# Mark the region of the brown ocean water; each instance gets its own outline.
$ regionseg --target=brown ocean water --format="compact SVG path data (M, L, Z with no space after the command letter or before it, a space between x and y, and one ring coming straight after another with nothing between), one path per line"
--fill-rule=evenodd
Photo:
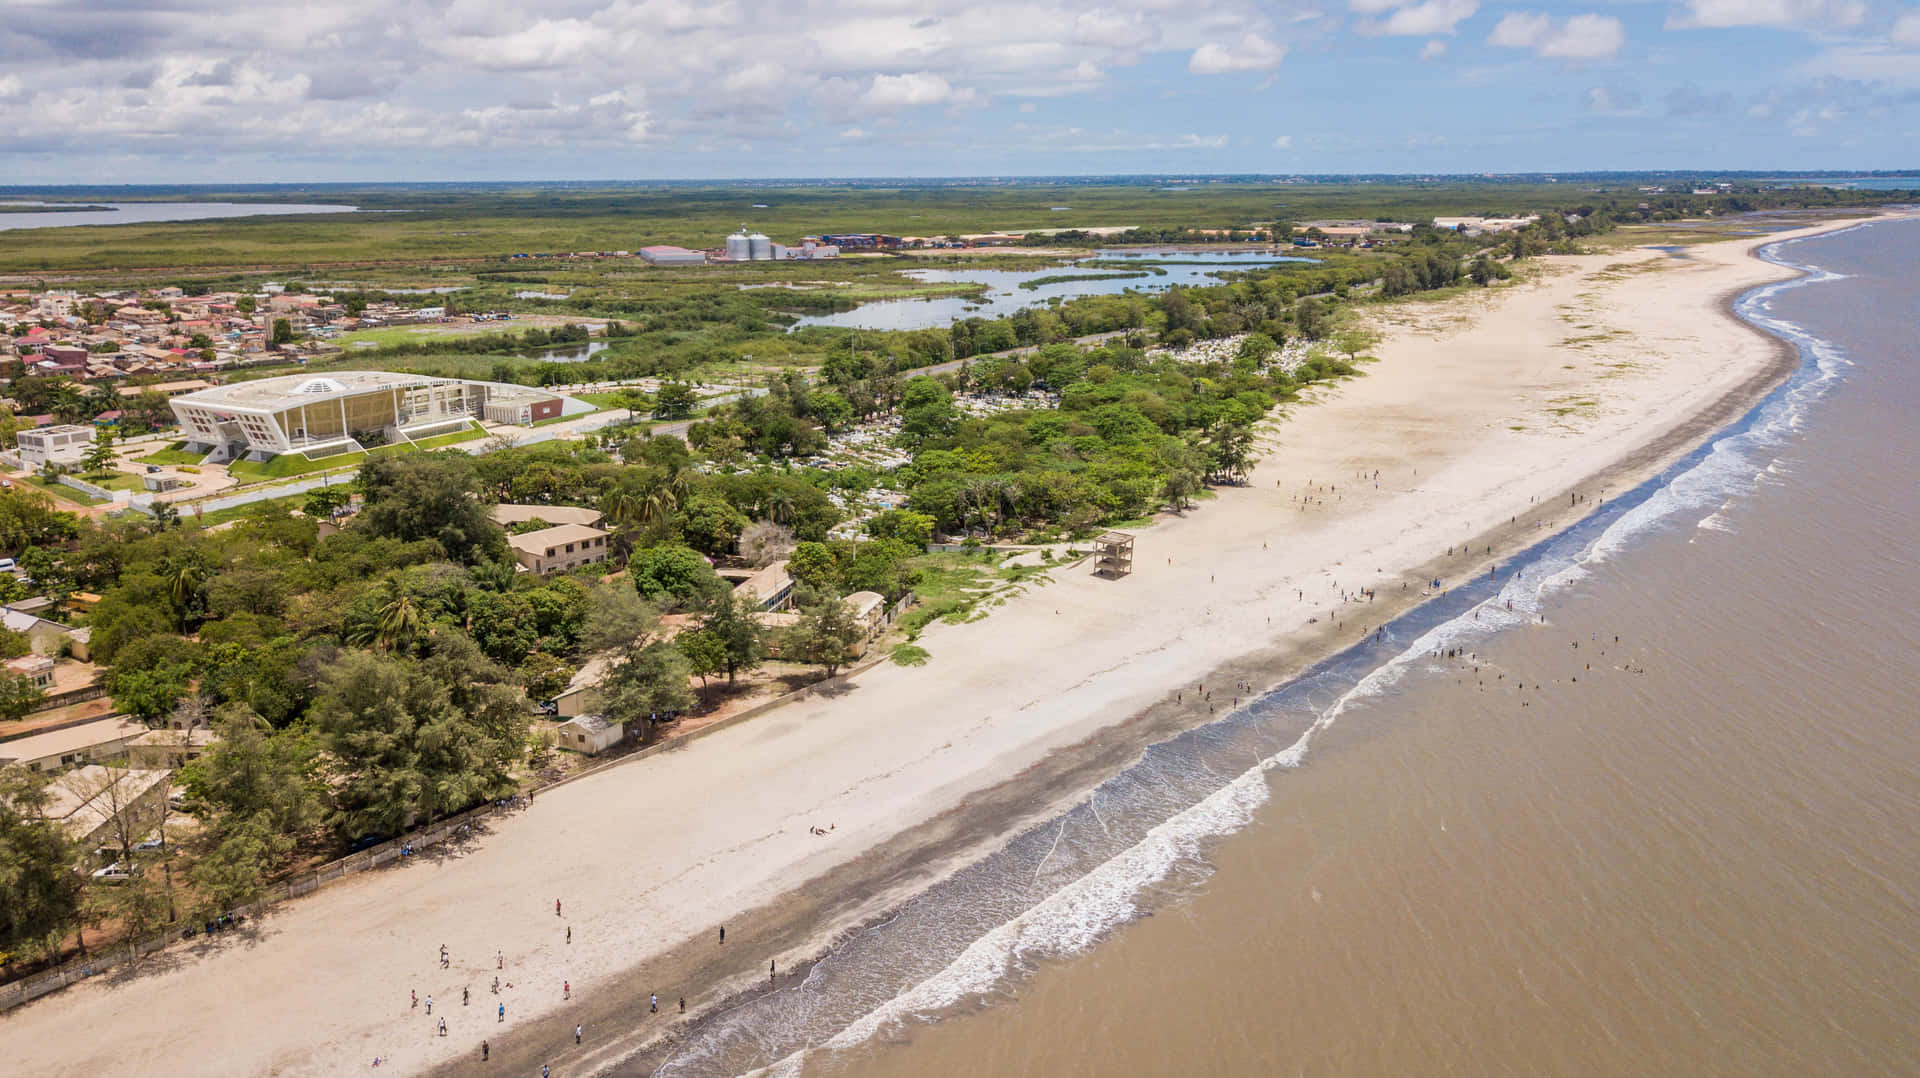
M1145 884L1130 916L1083 946L1030 947L994 983L891 1018L839 1048L805 1054L805 1073L836 1076L1113 1075L1920 1075L1920 345L1920 223L1889 223L1787 246L1782 258L1843 275L1752 300L1757 315L1792 323L1823 344L1739 444L1648 500L1637 521L1585 539L1579 558L1542 559L1537 603L1522 624L1462 640L1481 663L1420 657L1389 685L1349 700L1298 765L1264 772L1264 800L1180 867Z

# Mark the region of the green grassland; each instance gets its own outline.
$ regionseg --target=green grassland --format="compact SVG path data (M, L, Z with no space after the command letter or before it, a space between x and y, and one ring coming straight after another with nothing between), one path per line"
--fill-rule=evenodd
M1521 212L1580 201L1581 192L1565 184L1339 183L1054 184L1035 182L992 186L628 187L344 188L288 189L280 199L350 203L380 213L275 217L13 231L0 236L0 273L66 270L105 272L214 267L239 270L340 265L425 264L495 259L518 253L632 250L655 243L711 248L744 222L784 243L808 234L863 232L931 236L986 231L1126 226L1148 228L1245 228L1279 219L1419 217L1476 212Z

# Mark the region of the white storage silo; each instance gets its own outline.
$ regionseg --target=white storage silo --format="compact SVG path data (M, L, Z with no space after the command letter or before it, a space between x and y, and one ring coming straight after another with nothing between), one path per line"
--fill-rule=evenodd
M741 230L727 237L725 243L725 256L730 261L749 261L752 257L751 238L743 225Z
M766 235L756 232L748 236L750 251L751 260L772 260L774 256L771 241Z

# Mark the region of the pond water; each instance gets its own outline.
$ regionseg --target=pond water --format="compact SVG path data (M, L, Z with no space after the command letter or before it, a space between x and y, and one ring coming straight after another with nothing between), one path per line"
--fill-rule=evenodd
M574 345L516 353L524 358L561 363L571 363L582 362L608 347L608 341L590 341Z
M332 204L207 203L181 202L88 202L87 205L110 207L102 210L32 212L0 212L0 230L7 230L167 222L274 215L357 213L355 206ZM54 203L30 200L0 200L0 207L58 205Z
M999 270L981 267L951 270L915 270L905 275L930 283L981 283L989 287L980 297L941 297L884 301L865 304L854 310L802 317L795 325L886 330L940 329L967 318L995 319L1054 300L1129 291L1155 292L1176 286L1217 283L1217 273L1316 260L1264 248L1255 250L1197 251L1170 249L1100 250L1084 261L1032 270ZM1030 288L1021 285L1044 278L1081 278L1056 280ZM1123 277L1110 276L1136 267L1146 275Z

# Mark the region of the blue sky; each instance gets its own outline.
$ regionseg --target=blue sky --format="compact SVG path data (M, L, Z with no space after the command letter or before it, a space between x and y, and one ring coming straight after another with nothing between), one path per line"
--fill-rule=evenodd
M1920 168L1920 4L1859 0L1603 0L1574 4L1444 0L1263 3L1246 0L546 0L540 4L489 0L8 0L0 29L0 184L1157 173L1500 172L1678 168L1793 169Z

